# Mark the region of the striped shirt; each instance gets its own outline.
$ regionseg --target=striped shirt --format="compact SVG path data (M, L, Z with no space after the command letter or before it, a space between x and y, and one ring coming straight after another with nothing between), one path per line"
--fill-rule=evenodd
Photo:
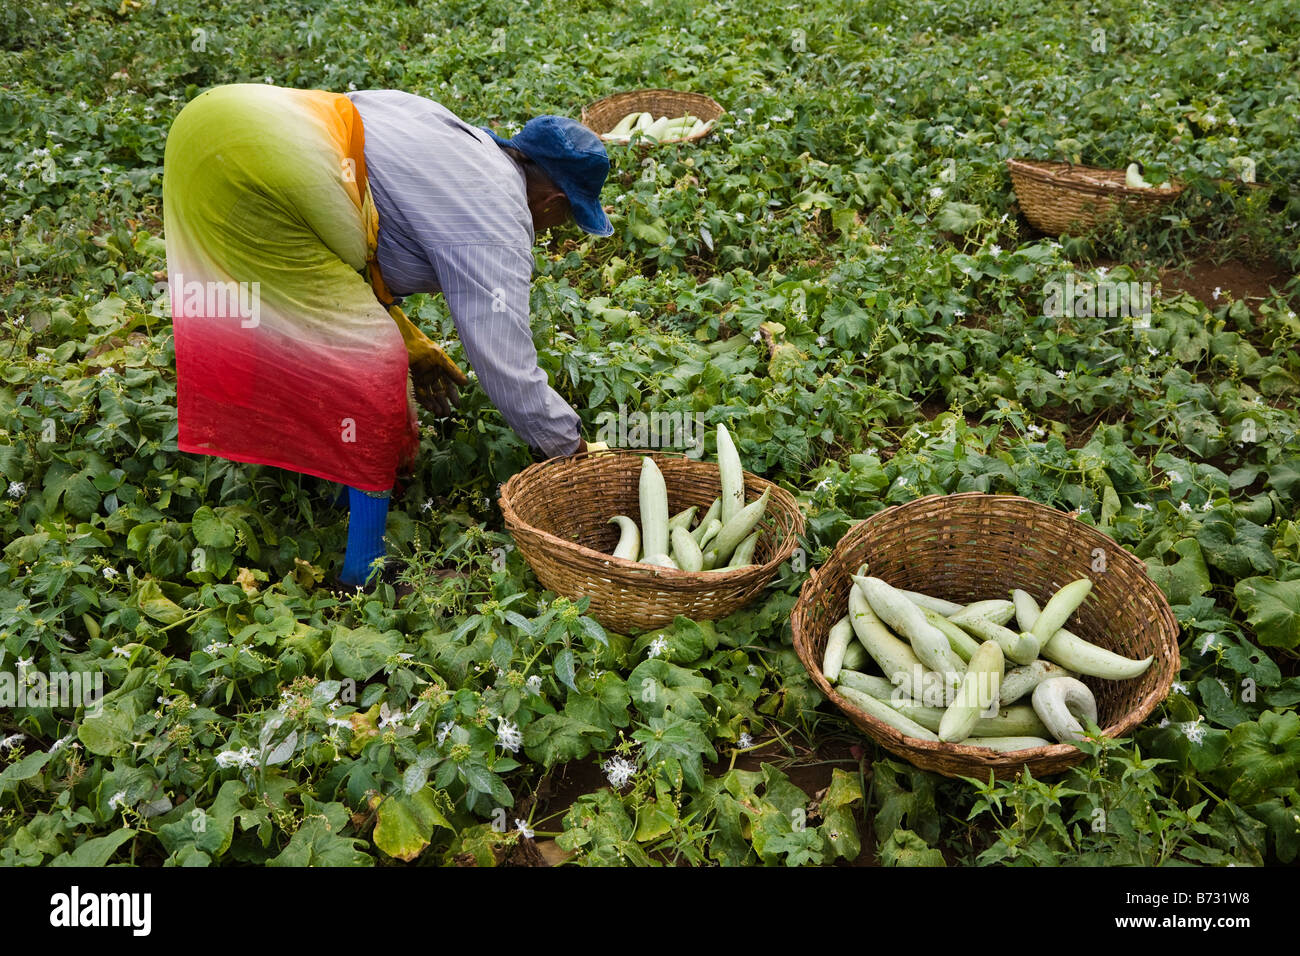
M400 91L384 90L349 93L363 120L367 172L379 220L377 259L386 284L394 295L442 291L468 359L486 394L519 436L546 456L572 453L579 443L579 416L550 385L538 362L529 321L534 233L522 169L483 131L470 125L434 101Z

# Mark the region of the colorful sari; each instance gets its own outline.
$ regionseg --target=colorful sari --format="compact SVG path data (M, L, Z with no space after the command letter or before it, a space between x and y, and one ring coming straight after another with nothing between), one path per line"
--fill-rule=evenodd
M246 84L218 87L201 94L183 109L171 128L166 147L163 186L165 232L175 345L180 450L284 468L371 491L391 488L397 471L410 466L419 441L414 406L408 398L408 354L403 331L380 303L362 271L374 236L373 208L367 203L361 118L349 98L338 94Z

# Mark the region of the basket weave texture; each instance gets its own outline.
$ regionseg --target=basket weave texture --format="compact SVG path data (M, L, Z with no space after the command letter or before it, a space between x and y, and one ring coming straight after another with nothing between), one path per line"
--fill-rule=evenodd
M1124 212L1144 214L1176 199L1186 186L1180 181L1172 179L1169 190L1130 188L1125 183L1126 171L1102 169L1061 163L1009 158L1007 163L1018 202L1028 221L1038 230L1052 236L1089 231L1111 216Z
M701 131L676 142L690 142L701 139L708 135L725 111L715 100L703 94L662 89L644 89L614 94L592 103L582 109L581 122L598 135L609 132L619 121L632 112L649 112L655 117L666 116L672 118L692 114L708 125ZM653 142L645 141L645 145L654 146Z
M721 492L718 465L660 451L622 449L553 459L533 465L509 479L501 490L500 503L507 527L525 560L545 587L571 599L591 597L588 613L612 630L624 633L649 630L670 624L678 614L697 620L714 620L739 610L759 594L793 552L803 528L803 516L789 492L753 474L745 473L746 501L752 501L771 489L752 566L731 571L694 573L635 563L611 556L619 536L617 526L608 522L613 515L625 515L640 523L639 486L642 455L651 456L665 477L670 515L696 504L703 513Z
M1083 576L1091 578L1094 587L1067 625L1077 636L1130 658L1156 657L1144 675L1123 682L1082 677L1097 699L1099 724L1109 738L1123 736L1138 726L1167 694L1179 667L1178 626L1164 595L1147 575L1142 562L1103 534L1064 513L1019 497L966 493L947 496L929 496L878 513L853 527L838 544L830 559L805 582L791 618L796 652L816 684L861 730L887 750L921 768L949 776L1010 778L1026 766L1035 777L1064 772L1084 759L1084 753L1070 744L1057 744L1009 754L955 744L915 740L865 714L833 689L820 671L829 629L846 614L851 575L866 561L869 573L899 587L962 603L1008 596L1013 588L1023 588L1042 604L1060 587Z

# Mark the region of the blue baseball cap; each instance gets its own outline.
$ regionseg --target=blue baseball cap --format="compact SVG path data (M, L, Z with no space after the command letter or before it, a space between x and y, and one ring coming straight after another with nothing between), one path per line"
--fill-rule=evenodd
M575 120L557 115L542 115L529 120L515 137L506 140L484 126L484 130L501 146L515 149L539 166L565 195L570 204L574 220L585 232L604 237L613 235L614 229L600 202L600 195L610 168L609 158L603 143L595 133Z

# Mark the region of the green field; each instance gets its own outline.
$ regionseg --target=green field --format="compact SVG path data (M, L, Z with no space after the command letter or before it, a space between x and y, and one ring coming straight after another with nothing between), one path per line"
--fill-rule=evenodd
M587 0L227 4L75 0L4 5L0 24L0 865L373 865L529 862L728 865L1291 864L1300 850L1300 318L1300 25L1293 2L1013 1L598 4ZM334 595L348 524L329 484L297 474L179 453L161 202L162 157L170 120L201 90L234 81L334 90L398 87L505 133L537 113L569 114L617 90L660 87L709 93L729 111L698 144L609 149L614 167L603 197L617 233L599 240L568 226L538 237L531 320L542 366L593 435L617 411L681 414L704 425L710 462L715 426L728 425L746 467L792 491L806 515L805 560L787 564L758 601L727 619L617 635L540 586L504 531L497 488L532 457L475 385L455 418L424 421L420 463L391 511L387 533L413 594ZM1058 777L997 782L941 778L889 757L822 696L793 652L789 616L802 584L856 520L927 494L1012 493L1073 513L1144 560L1181 624L1182 666L1172 692L1128 740L1091 742L1080 768ZM1153 183L1175 175L1188 186L1172 206L1072 237L1037 234L1018 207L1004 161L1018 156L1119 169L1138 159ZM1046 299L1064 281L1152 283L1149 317L1058 313ZM103 679L100 709L31 699L32 679L70 671ZM406 310L466 365L441 298L415 295Z

